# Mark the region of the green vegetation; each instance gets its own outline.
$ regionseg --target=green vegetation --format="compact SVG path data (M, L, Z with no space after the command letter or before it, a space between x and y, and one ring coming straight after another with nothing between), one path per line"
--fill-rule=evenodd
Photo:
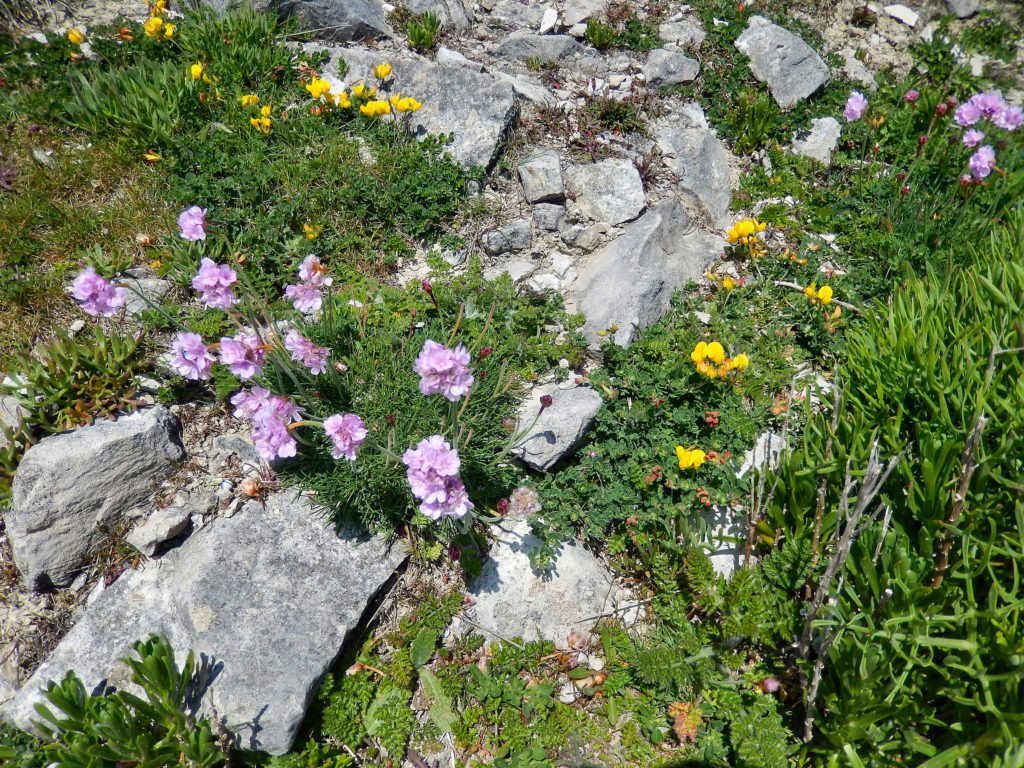
M433 12L427 12L414 15L407 23L406 29L409 47L418 52L426 54L435 52L438 44L437 36L441 28L440 18Z

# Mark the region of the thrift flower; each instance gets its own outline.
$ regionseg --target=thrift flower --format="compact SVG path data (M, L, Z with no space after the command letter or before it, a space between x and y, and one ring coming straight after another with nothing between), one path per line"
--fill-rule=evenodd
M336 459L346 458L350 461L355 461L357 452L367 437L368 431L364 422L358 415L349 413L342 415L333 415L324 420L324 428L332 443L332 457Z
M916 102L919 98L919 93L916 89L911 89L906 92L903 97L906 102L912 104Z
M296 453L296 442L289 429L290 422L300 418L300 411L290 400L282 396L272 395L254 412L250 418L253 427L252 438L255 446L262 457L268 461L278 458L294 457Z
M182 211L178 218L179 232L180 238L190 241L200 241L206 239L207 222L205 218L207 209L202 208L198 206L192 206Z
M992 146L988 145L984 145L978 149L968 162L968 167L972 176L978 180L983 179L990 175L995 166L995 152Z
M233 415L237 418L251 419L255 413L270 402L271 394L269 390L261 387L252 387L251 391L241 390L230 398L231 404L235 406Z
M237 303L232 287L237 280L236 272L226 265L219 265L205 256L201 261L201 265L191 284L193 288L201 294L201 300L208 308L226 309Z
M191 65L190 70L191 76L193 81L197 81L201 79L203 74L204 69L204 65L200 62Z
M853 91L848 99L844 108L843 115L847 121L852 122L856 121L862 118L867 111L868 101L864 95L858 91Z
M385 62L374 67L373 73L376 78L380 80L385 80L392 74L392 64Z
M246 381L262 371L265 353L261 342L257 335L248 329L244 329L232 338L222 337L220 341L220 361L223 365L227 366L231 373Z
M969 102L974 104L986 118L992 119L1008 107L1000 92L996 91L989 91L980 93L972 96Z
M84 34L76 28L70 28L67 33L67 39L74 45L81 45L85 40Z
M403 456L403 462L407 468L407 478L414 496L421 501L420 510L429 518L435 521L447 517L462 518L474 507L458 474L460 462L457 452L438 434L422 440L415 449L407 449Z
M322 292L318 289L316 284L306 283L300 283L287 286L285 292L285 296L291 300L295 309L305 314L315 313L321 308L323 296Z
M115 286L105 278L98 274L92 266L87 266L75 279L72 284L72 295L80 304L83 311L92 316L111 317L124 305L127 297L127 289Z
M299 279L306 283L315 286L330 286L334 280L327 275L327 269L315 255L309 254L300 264L298 270Z
M214 359L208 348L203 342L200 334L189 332L181 332L174 337L171 347L172 358L171 367L186 379L195 380L206 380L210 378Z
M985 136L984 132L974 129L968 129L963 135L962 139L964 146L972 148L978 145Z
M954 112L954 121L959 125L964 127L973 125L979 121L982 117L982 111L972 100L960 105Z
M243 107L254 106L259 103L259 96L255 94L247 94L240 97L240 102Z
M1021 107L1009 105L992 117L993 124L1000 128L1011 131L1015 131L1024 121L1024 111Z
M327 360L330 350L316 345L293 328L287 333L284 343L285 348L290 354L293 361L301 363L308 368L313 375L319 375L325 372L327 367Z
M427 395L442 393L450 402L455 402L468 393L475 379L469 370L470 356L464 345L459 345L454 349L449 349L432 340L427 340L416 361L414 369L420 376L419 388L422 394Z

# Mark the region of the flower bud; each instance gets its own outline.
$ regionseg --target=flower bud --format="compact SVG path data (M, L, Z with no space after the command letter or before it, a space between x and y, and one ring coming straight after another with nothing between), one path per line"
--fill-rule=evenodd
M478 360L483 360L490 356L493 352L493 348L489 346L482 348L478 354Z
M896 177L897 181L902 183L905 179L906 177L906 173L901 171L902 172L897 173Z
M760 680L760 688L765 693L771 694L777 692L781 686L779 681L773 677L768 677Z
M386 417L386 422L389 427L394 427L396 422L396 418L394 414L389 413Z
M916 89L912 89L907 91L904 95L904 100L908 103L914 104L919 99L919 93Z
M504 498L497 502L496 509L499 515L503 516L507 514L509 509L510 504L508 499Z
M918 139L918 144L919 146L923 146L927 143L928 139L927 135L921 135Z
M904 196L908 194L909 194L910 188L909 186L903 186L900 191L900 194Z
M433 289L431 283L427 280L423 280L421 284L421 289L429 295L433 295Z
M936 113L938 116L942 116L946 114L949 108L945 102L940 102L936 107Z
M540 397L540 404L542 409L546 409L552 406L553 402L552 395L546 394Z
M455 562L459 561L461 555L461 551L459 547L455 544L451 544L448 548L448 555L451 560Z

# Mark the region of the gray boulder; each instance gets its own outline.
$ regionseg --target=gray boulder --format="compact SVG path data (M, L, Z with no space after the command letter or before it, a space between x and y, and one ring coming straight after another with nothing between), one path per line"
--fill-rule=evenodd
M578 632L586 636L596 624L598 615L612 610L615 587L610 571L597 557L578 543L572 541L562 546L550 570L537 572L531 565L528 555L540 547L540 542L531 534L528 520L508 521L491 529L495 539L481 573L468 587L467 592L474 602L464 610L473 624L456 619L452 626L455 633L480 631L490 641L520 637L525 640L547 639L566 649L570 633Z
M807 131L797 133L794 137L790 150L793 154L812 158L826 165L831 164L832 154L836 147L841 133L841 125L834 117L813 118L811 128Z
M67 586L106 536L105 530L121 519L129 510L148 501L159 483L171 474L185 455L180 439L178 421L165 407L155 407L110 421L103 421L68 432L49 436L30 448L19 465L12 487L12 504L4 516L15 559L26 583L35 590L52 585Z
M581 211L595 221L602 221L614 225L634 219L643 211L646 201L642 180L635 165L629 159L603 159L591 164L570 166L566 172L566 183Z
M117 688L131 688L127 668L118 661L129 653L133 642L155 632L168 638L181 662L189 649L204 655L212 662L213 678L203 697L202 711L223 717L241 748L281 754L290 749L315 691L372 599L405 558L399 546L388 548L382 540L352 533L339 534L291 492L282 492L262 502L250 502L231 518L219 518L190 537L181 548L124 575L102 592L13 700L0 708L0 716L21 728L30 729L41 686L74 669L89 691L103 680Z
M955 15L960 19L970 18L978 13L981 7L979 0L945 0L947 10Z
M580 43L568 35L541 35L525 30L519 30L507 36L499 45L495 53L498 57L518 61L536 60L543 63L553 63L578 54L584 50Z
M419 14L432 11L438 17L442 24L443 29L461 30L469 26L470 22L466 9L461 0L405 0L404 6L414 13Z
M393 67L393 88L418 99L423 107L411 115L411 127L417 136L450 134L453 139L446 149L458 163L467 168L490 166L496 157L499 145L509 130L518 113L518 103L510 84L460 64L436 64L420 56L410 54L387 57ZM373 83L372 68L382 60L381 53L363 48L328 49L332 59L322 68L325 73L337 76L339 58L343 58L350 67L345 79L350 85L363 81Z
M767 84L772 95L781 108L787 109L823 88L831 80L828 67L818 54L798 36L760 16L752 16L746 29L735 42L736 48L750 58L751 68L756 78Z
M667 86L690 83L696 78L700 70L700 63L680 52L657 49L650 53L642 71L647 82L653 86Z
M702 25L699 20L685 17L677 22L664 22L659 27L659 37L667 43L674 43L686 49L694 51L698 50L704 41L706 36Z
M517 219L499 228L484 233L481 237L482 246L487 255L496 256L511 251L521 251L531 247L533 239L531 222L527 219Z
M566 215L566 209L564 205L548 203L539 203L533 207L533 220L535 225L540 229L546 231L560 231Z
M720 228L728 225L731 218L730 210L732 177L728 151L708 124L699 105L688 103L671 115L655 123L653 127L653 135L666 164L678 179L678 187L690 202L705 212L713 225Z
M626 228L622 235L593 255L581 269L572 294L577 311L585 315L584 333L595 349L603 339L597 333L617 325L612 339L621 346L628 346L640 330L657 321L668 307L673 292L703 274L706 263L720 252L724 242L720 236L694 229L685 208L673 197L655 206Z
M607 4L606 0L566 0L563 4L562 22L565 26L570 27L583 22L590 18L598 18L603 12Z
M535 388L521 407L517 429L526 431L513 448L513 453L531 468L540 471L547 471L575 450L592 424L602 404L602 397L593 389L584 385L561 390L557 384L549 384ZM552 397L552 405L545 409L541 408L540 398L545 395Z
M519 177L524 189L524 193L527 201L533 203L561 199L564 195L564 189L559 155L551 150L536 155L519 166L518 171Z
M279 5L281 13L297 17L303 29L312 31L318 39L335 42L348 42L394 36L394 32L386 22L383 4L378 0L280 0Z

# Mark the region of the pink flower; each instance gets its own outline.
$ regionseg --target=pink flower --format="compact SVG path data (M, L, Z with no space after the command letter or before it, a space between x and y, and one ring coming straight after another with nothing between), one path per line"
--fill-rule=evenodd
M856 121L862 118L866 112L868 107L868 101L864 95L858 91L853 91L849 97L844 108L843 114L846 120L851 122Z
M259 387L252 387L251 391L243 390L240 391L230 398L231 404L235 406L235 410L232 414L237 418L251 419L255 413L270 402L271 394L269 390Z
M403 456L403 462L407 467L407 478L414 496L421 501L420 510L433 521L446 517L462 518L474 507L458 474L460 462L457 452L438 434L422 440L415 449L407 449Z
M992 117L993 124L1000 128L1011 131L1015 131L1024 121L1024 111L1021 107L1013 105L1008 105Z
M326 268L316 255L309 254L300 264L298 269L298 273L300 280L314 286L330 286L333 282L333 278L328 276Z
M226 265L219 265L209 258L204 257L201 261L201 265L191 284L194 289L201 293L201 300L209 308L226 309L238 302L231 287L237 280L237 276L233 269Z
M186 379L195 380L206 380L210 378L214 358L198 333L187 332L181 332L174 337L171 347L172 356L171 364L172 368Z
M986 118L991 119L1008 107L1000 92L996 91L989 91L980 93L972 96L969 102L975 105Z
M206 210L197 206L193 206L182 211L178 218L178 222L180 233L180 237L189 241L200 241L206 239L206 233L207 223L205 218Z
M333 415L324 420L324 428L332 443L332 457L336 459L346 458L350 461L355 461L357 452L367 437L368 431L363 420L356 414L349 413L342 415Z
M973 177L978 180L983 179L990 175L995 165L995 152L992 146L988 145L984 145L977 150L968 161L968 167Z
M985 136L984 132L974 129L968 129L963 135L962 140L965 147L974 147L978 145Z
M254 387L251 392L241 391L231 398L231 403L236 406L234 416L248 419L252 427L252 439L257 450L265 460L270 461L276 458L292 457L296 455L296 442L288 427L291 422L301 418L301 413L292 401L285 397L271 394L265 389Z
M112 317L125 303L127 294L126 288L115 286L105 278L98 274L92 266L87 266L74 280L72 286L72 294L79 303L83 311L92 316Z
M912 104L916 102L919 98L919 93L916 89L911 89L906 92L903 97L906 102Z
M469 369L470 355L463 344L452 350L432 340L427 340L416 361L414 369L420 376L419 388L422 394L427 395L442 393L450 402L455 402L468 393L474 379Z
M244 329L232 338L222 337L220 341L220 362L229 368L230 372L244 380L249 379L261 372L263 366L265 351L258 336L249 329Z
M284 343L285 348L291 355L293 361L302 363L315 375L322 374L326 369L330 349L322 347L318 347L296 330L292 329L287 334Z
M322 293L315 285L307 283L301 283L287 286L285 293L286 297L292 300L294 308L304 314L309 314L318 311L322 305Z
M973 99L958 106L954 113L954 120L958 125L966 127L973 125L979 121L983 116L980 108L976 105Z

